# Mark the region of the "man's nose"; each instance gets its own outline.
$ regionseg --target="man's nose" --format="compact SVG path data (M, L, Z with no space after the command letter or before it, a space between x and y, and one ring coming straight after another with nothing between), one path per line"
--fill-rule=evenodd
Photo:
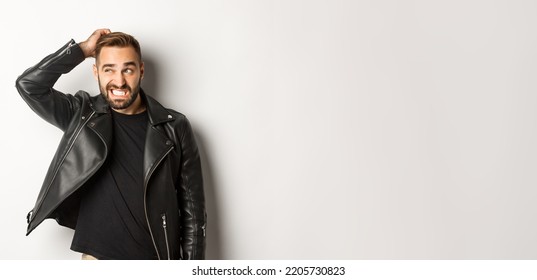
M119 72L115 74L113 78L114 83L119 87L123 87L121 86L125 85L125 81L126 81L124 76L123 73Z

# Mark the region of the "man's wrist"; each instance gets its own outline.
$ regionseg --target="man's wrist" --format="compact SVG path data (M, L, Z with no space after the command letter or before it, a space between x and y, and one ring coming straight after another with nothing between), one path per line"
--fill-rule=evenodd
M85 41L78 43L78 46L81 50L85 58L92 56L91 55L90 49L89 51L87 47L87 42Z

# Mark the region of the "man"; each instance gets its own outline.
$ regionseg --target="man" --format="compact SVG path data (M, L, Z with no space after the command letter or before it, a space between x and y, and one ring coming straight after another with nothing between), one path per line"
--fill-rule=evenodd
M64 135L47 173L35 206L28 216L28 236L44 219L54 218L60 225L75 229L71 249L81 253L83 259L204 259L206 218L200 159L194 136L188 121L181 113L165 108L141 89L140 84L144 74L144 66L138 41L130 35L99 28L86 41L76 44L73 40L26 71L17 79L16 86L23 99L40 116L63 131ZM88 57L94 57L93 74L98 82L101 94L93 97L81 90L74 95L62 93L52 88L60 76L69 72Z

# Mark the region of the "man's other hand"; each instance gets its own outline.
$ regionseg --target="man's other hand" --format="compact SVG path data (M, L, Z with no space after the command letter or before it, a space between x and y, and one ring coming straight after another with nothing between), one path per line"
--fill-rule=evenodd
M96 44L99 38L104 35L111 33L110 29L99 29L95 31L94 31L91 35L87 40L80 43L79 44L79 45L83 52L86 58L89 57L93 57L95 56L95 52Z

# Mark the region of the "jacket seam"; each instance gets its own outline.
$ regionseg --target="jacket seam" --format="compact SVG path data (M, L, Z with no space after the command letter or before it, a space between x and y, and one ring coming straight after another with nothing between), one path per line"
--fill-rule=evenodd
M195 207L193 200L192 190L190 186L190 179L188 175L186 175L183 182L186 186L188 186L186 190L185 190L188 197L188 203L191 210L192 216L193 222L192 220L193 225L192 242L192 259L196 258L197 254L197 245L196 247L198 236L198 225L197 215ZM184 122L182 127L183 133L182 132L181 142L185 141L187 131L186 127L186 123Z

